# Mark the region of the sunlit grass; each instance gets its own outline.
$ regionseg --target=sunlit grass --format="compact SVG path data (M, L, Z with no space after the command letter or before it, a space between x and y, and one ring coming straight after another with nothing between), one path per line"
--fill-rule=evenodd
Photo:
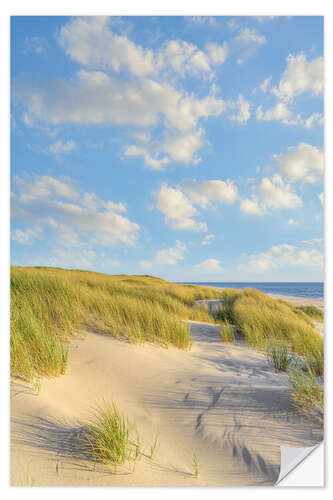
M305 372L301 370L293 370L289 375L289 381L293 400L296 408L301 412L307 416L317 416L322 419L324 410L324 391L314 374L310 372Z
M131 342L154 342L166 347L173 345L181 349L190 349L192 341L188 325L184 324L183 319L205 321L210 322L211 318L206 310L192 309L193 301L204 298L220 298L221 292L208 287L177 285L151 276L129 276L125 275L111 276L85 271L70 271L52 268L27 268L13 267L11 271L11 373L32 381L38 377L60 375L66 371L70 338L79 329L90 327L117 337L125 337Z
M313 366L316 375L322 375L324 358L323 339L316 331L311 320L304 312L285 302L271 298L258 290L246 289L241 292L233 290L226 290L222 292L223 306L215 314L216 319L226 320L236 326L238 331L244 338L249 345L265 350L268 343L284 343L288 345L291 351L310 360Z
M293 359L293 355L290 351L288 345L283 343L278 343L270 342L267 347L267 356L269 361L272 366L278 370L283 371L287 371L288 368Z

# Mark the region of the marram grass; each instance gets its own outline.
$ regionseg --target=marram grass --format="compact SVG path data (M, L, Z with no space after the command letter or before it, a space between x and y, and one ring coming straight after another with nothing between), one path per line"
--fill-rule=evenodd
M222 294L218 290L196 286L186 286L173 284L160 279L148 276L130 276L124 275L112 276L83 271L71 271L53 268L29 268L13 267L11 271L11 374L32 381L39 377L62 375L66 369L70 339L76 330L90 327L117 337L125 337L131 342L154 342L166 347L172 345L185 350L191 347L191 338L189 328L181 319L188 319L211 322L211 318L207 311L192 308L194 301L203 298L219 298Z
M287 344L291 351L305 358L306 362L311 364L315 375L323 375L324 349L323 338L317 333L310 317L303 311L282 300L276 300L257 290L248 288L242 291L224 290L222 294L223 306L215 314L216 321L223 320L236 325L238 331L244 338L249 345L265 350L270 343L276 343Z

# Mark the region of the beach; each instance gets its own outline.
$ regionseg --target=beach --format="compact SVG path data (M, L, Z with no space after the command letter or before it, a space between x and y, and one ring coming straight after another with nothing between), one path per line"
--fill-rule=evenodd
M185 352L171 346L167 349L148 343L140 345L92 331L78 332L71 342L68 367L64 376L42 380L38 393L28 384L18 379L13 380L11 394L11 485L68 486L72 485L121 486L210 486L273 485L278 478L280 466L280 445L297 447L312 446L322 440L322 423L302 416L293 408L289 393L287 375L276 370L268 364L265 354L238 341L234 344L221 342L217 325L188 320L194 341L191 350ZM131 472L126 465L120 466L116 474L110 465L96 464L83 455L80 446L80 437L94 407L102 405L104 401L116 401L121 411L136 423L142 444L142 455ZM149 450L156 438L158 443L153 458L149 458ZM193 457L197 457L199 473L197 478L194 472ZM304 304L307 300L297 300L298 304Z

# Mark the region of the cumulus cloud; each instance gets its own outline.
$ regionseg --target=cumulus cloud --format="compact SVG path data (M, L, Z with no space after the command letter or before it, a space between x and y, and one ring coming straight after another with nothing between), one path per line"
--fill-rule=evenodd
M228 179L226 182L221 180L210 180L201 182L191 179L183 182L183 191L190 199L194 203L200 206L205 207L214 202L230 204L234 203L237 197L237 188L232 181Z
M203 231L207 231L207 227L205 223L196 221L192 218L199 214L196 209L187 197L183 194L181 190L170 187L166 184L163 184L157 195L157 209L165 215L165 221L172 229Z
M204 208L208 207L214 203L233 204L237 198L237 188L232 181L211 180L199 182L193 179L183 181L182 185L175 187L171 187L164 183L157 194L157 209L165 215L165 222L174 229L184 229L201 231L207 231L207 227L206 223L197 221L193 218L199 215L197 208L194 205Z
M269 109L264 112L261 105L257 108L256 115L257 120L262 121L281 121L285 123L291 116L291 112L285 103L278 102L273 108Z
M84 65L96 68L111 69L117 72L125 69L138 76L143 76L154 73L154 67L153 52L135 44L125 36L116 34L111 31L108 17L92 16L75 18L61 28L58 37L58 41L66 53L74 60Z
M263 215L270 209L290 209L302 206L302 200L297 194L293 192L290 184L284 182L284 180L276 173L271 179L266 177L261 180L260 184L252 187L252 199L247 198L241 201L240 208L244 213L256 215Z
M223 269L219 260L214 258L209 258L198 264L193 266L193 269L202 273L219 273L223 271Z
M136 126L147 130L162 126L163 139L152 144L148 143L129 145L126 150L127 156L142 156L147 165L155 169L161 166L159 155L167 154L162 164L167 164L170 160L191 163L196 153L203 145L204 130L198 125L200 120L219 115L227 109L227 103L212 94L200 99L183 91L179 91L167 83L159 83L150 79L142 78L125 82L100 71L89 71L81 70L73 81L59 80L55 82L42 82L34 84L21 81L16 87L15 93L18 100L24 103L32 120L37 119L54 125L63 124ZM63 145L58 144L58 149Z
M286 58L287 66L277 87L272 88L272 93L276 95L280 100L289 101L295 97L305 92L309 92L314 95L322 94L323 90L324 80L323 81L324 69L324 61L322 56L309 62L304 54L301 53L295 56L291 54Z
M170 248L157 251L154 260L158 264L174 265L176 264L184 259L184 254L186 250L186 245L180 241L176 241L176 246Z
M244 265L239 266L239 270L251 272L265 272L272 269L284 268L302 266L323 268L323 252L317 249L311 249L311 250L304 248L304 244L298 246L287 244L274 245L266 252L257 254L253 254L248 257L248 262Z
M231 108L235 108L239 111L237 112L239 113L230 115L230 119L237 122L241 125L245 125L250 117L251 117L250 107L250 103L244 99L243 95L241 94L240 93L236 102L232 104Z
M13 204L12 215L15 220L28 225L37 225L42 228L46 228L52 231L56 240L67 246L97 245L110 246L117 244L128 246L135 246L139 230L139 225L131 221L124 215L126 208L124 204L100 200L92 193L80 193L75 190L71 181L66 181L47 176L41 176L31 181L21 178L15 178L15 190L12 197Z
M228 46L227 42L225 42L221 45L220 45L216 43L207 43L205 47L208 53L208 55L212 64L223 64L225 61L227 57L228 53Z
M322 205L324 205L324 193L320 193L318 196L319 199Z
M58 38L59 43L67 54L74 60L81 64L95 69L110 70L117 72L126 71L137 77L157 77L164 72L168 73L172 72L179 76L183 77L187 74L196 75L206 74L212 77L213 73L211 64L222 64L226 56L226 46L208 47L206 53L193 44L182 40L170 40L161 47L155 50L145 48L135 43L123 34L118 34L113 31L108 17L94 17L75 18L61 28Z
M299 143L297 147L290 147L286 153L276 154L272 156L276 162L279 169L292 182L300 181L308 183L314 183L322 181L322 177L324 172L324 154L322 149L306 143Z

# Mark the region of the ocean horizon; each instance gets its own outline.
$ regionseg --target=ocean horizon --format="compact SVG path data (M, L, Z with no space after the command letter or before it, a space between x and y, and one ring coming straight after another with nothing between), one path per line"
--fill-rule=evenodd
M176 282L179 284L188 284L217 287L243 289L248 287L257 289L265 293L280 294L280 295L291 296L306 298L324 298L324 282Z

